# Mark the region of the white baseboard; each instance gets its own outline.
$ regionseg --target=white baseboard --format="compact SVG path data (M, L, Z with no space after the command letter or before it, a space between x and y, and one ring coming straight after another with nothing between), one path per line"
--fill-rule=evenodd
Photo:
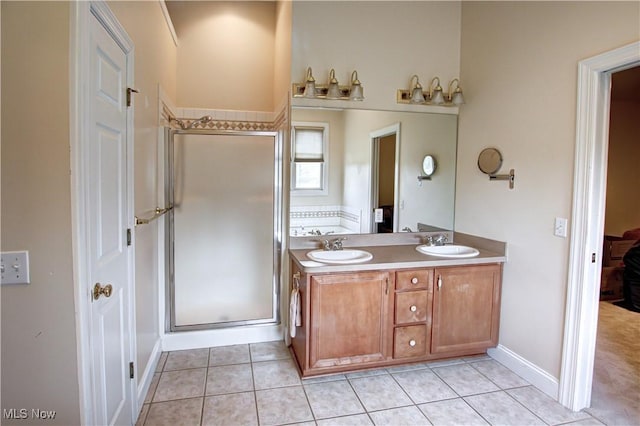
M152 350L151 355L143 373L139 375L137 391L138 409L139 413L142 408L146 396L149 390L161 353L161 339L158 338Z
M492 348L487 351L488 355L514 372L540 390L554 399L558 400L559 383L557 379L545 371L504 346L499 345L495 348Z
M259 326L238 327L223 329L195 331L184 331L172 333L167 333L162 336L162 351L172 351L201 348L222 346L283 340L283 329L282 325L257 325Z

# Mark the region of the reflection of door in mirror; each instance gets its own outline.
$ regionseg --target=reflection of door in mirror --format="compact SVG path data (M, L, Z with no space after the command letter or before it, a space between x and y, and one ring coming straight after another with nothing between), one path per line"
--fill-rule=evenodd
M371 233L391 233L397 231L397 178L396 155L399 143L398 138L399 125L394 125L371 133L372 151L371 188L372 192L371 203L372 218L371 223Z

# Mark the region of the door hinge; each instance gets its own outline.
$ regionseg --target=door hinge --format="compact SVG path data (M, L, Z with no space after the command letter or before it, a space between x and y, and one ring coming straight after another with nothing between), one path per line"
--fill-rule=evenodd
M595 263L596 261L596 253L592 253L591 260L592 263Z
M131 88L127 88L126 93L126 106L129 107L131 106L131 96L132 92L135 93L139 93L139 91L135 89Z
M129 365L129 373L130 379L133 379L134 377L134 362L130 362Z
M127 242L127 246L131 246L132 241L132 237L131 230L130 228L127 229L126 238Z

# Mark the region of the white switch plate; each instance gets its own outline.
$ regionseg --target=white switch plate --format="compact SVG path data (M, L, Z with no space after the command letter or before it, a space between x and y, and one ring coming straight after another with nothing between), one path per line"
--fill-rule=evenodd
M379 208L375 208L377 209L374 209L374 219L375 223L382 223L383 221L383 209Z
M567 237L567 233L568 221L566 218L561 218L557 217L556 219L555 217L554 231L554 235L560 237L566 238Z
M28 251L15 251L13 252L2 252L1 255L1 267L0 265L1 277L0 282L2 285L9 284L30 284L29 269L29 264Z

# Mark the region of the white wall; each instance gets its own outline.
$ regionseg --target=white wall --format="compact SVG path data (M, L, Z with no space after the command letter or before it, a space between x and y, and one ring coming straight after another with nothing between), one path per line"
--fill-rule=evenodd
M640 34L639 3L633 2L464 2L462 9L461 72L467 104L460 111L456 205L456 230L508 242L508 260L504 267L500 338L501 344L555 377L559 377L562 349L569 240L553 236L554 217L571 218L576 106L577 62L636 40ZM509 190L506 182L491 182L478 169L476 163L479 152L489 145L501 149L504 159L503 172L515 168L515 189Z
M619 100L611 103L610 135L607 177L607 186L605 222L605 234L609 235L622 236L626 230L640 228L640 198L637 192L640 182L640 168L638 164L640 157L640 141L638 137L640 133L640 102Z
M30 255L30 285L3 286L1 290L2 360L1 380L2 408L37 408L57 411L56 418L45 423L55 425L79 424L80 420L73 277L72 270L69 116L69 44L70 10L67 2L2 2L1 3L2 123L2 230L2 251L28 250ZM25 420L10 420L3 417L2 424L24 424Z
M364 88L365 101L356 104L358 108L379 109L401 109L396 102L396 89L408 88L413 74L418 74L425 87L432 77L439 76L443 85L459 75L460 34L460 12L461 6L459 2L393 2L342 1L338 2L314 1L293 2L293 35L291 73L292 82L304 82L307 67L312 67L317 84L326 83L331 68L335 69L336 77L341 85L349 85L352 71L356 70ZM322 101L325 105L342 102L353 106L354 102L336 101ZM424 106L415 108L424 111Z

